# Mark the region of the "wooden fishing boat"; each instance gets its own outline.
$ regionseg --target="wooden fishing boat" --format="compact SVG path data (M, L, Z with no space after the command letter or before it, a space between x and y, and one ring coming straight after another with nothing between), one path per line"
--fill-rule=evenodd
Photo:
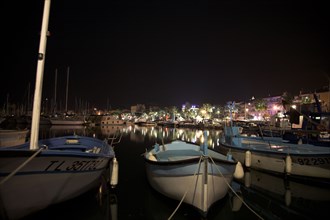
M1 219L18 219L57 203L73 198L82 194L95 187L97 187L104 175L110 179L109 169L112 174L110 184L116 186L118 175L117 176L118 166L112 146L105 141L94 138L78 136L68 136L39 140L40 111L41 101L43 72L44 68L45 52L46 41L50 8L50 0L45 0L37 68L36 85L34 99L30 141L22 145L9 147L0 147L0 211Z
M241 166L237 166L239 163L231 158L207 148L206 143L201 146L176 140L168 144L162 145L157 144L149 151L144 154L144 158L146 166L147 177L150 184L155 190L166 196L176 200L181 200L186 203L191 205L199 210L204 216L207 215L209 208L217 201L221 199L226 195L236 170L236 177L241 179L243 171Z
M239 127L235 126L230 126L224 128L224 135L220 143L220 151L223 153L231 153L233 157L239 161L247 167L249 167L266 171L292 175L296 176L305 177L321 178L330 179L330 148L317 146L308 144L293 144L272 139L273 138L253 137L240 136Z
M95 138L79 136L67 136L42 140L39 141L37 150L29 150L29 143L18 146L0 148L0 184L1 212L3 219L17 219L47 207L53 204L59 203L75 197L93 188L99 186L101 179L105 177L109 178L112 171L112 161L115 157L113 149L107 142Z

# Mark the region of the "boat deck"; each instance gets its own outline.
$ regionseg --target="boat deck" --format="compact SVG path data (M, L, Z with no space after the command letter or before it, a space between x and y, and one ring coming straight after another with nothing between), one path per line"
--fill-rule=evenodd
M330 148L328 147L320 147L312 145L306 144L291 144L287 143L265 142L254 140L244 140L243 138L242 142L242 146L238 146L234 148L243 148L260 151L265 151L281 153L296 154L330 154Z
M156 154L155 155L158 161L173 161L184 160L188 159L197 158L201 156L202 154L202 152L194 150L168 150L160 152L159 152Z

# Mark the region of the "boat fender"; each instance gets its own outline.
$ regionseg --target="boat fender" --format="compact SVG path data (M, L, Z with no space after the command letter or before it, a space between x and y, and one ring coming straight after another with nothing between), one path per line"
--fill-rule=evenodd
M251 184L251 176L250 172L245 172L245 176L244 174L245 178L244 179L245 181L244 182L245 186L249 188Z
M157 161L156 157L150 152L148 154L148 159L152 161Z
M244 176L244 171L241 163L239 162L237 162L234 174L234 178L238 179L242 179Z
M112 168L111 177L110 184L113 189L118 183L118 173L119 165L117 159L116 161L116 157L114 157L112 161Z
M252 156L250 151L246 151L245 154L245 165L246 167L250 167L251 165L251 156Z
M288 174L290 174L292 170L292 160L290 156L288 154L285 159L285 172Z

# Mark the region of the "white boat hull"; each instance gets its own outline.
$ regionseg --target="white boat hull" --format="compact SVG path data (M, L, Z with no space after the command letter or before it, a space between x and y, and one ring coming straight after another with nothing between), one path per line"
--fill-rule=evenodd
M184 202L196 208L205 216L206 216L210 207L217 201L223 198L227 193L236 169L237 162L221 154L209 149L206 157L200 149L200 146L178 141L175 141L170 144L162 146L157 145L152 150L145 154L146 170L148 181L153 188L162 194L173 199Z
M293 175L311 177L322 178L326 178L330 179L330 159L329 155L315 155L311 156L303 155L290 155L292 161L291 166L291 171L287 174ZM273 172L286 174L286 154L275 155L267 153L263 153L251 151L251 168ZM234 158L241 162L243 164L245 163L246 151L236 150L231 149L231 152Z
M180 201L182 201L196 208L203 216L207 216L208 211L215 202L225 197L227 193L232 180L236 172L238 163L231 158L207 148L206 142L201 146L181 141L174 141L170 143L161 145L155 144L151 150L145 153L145 160L147 177L150 184L155 190L168 197Z
M230 184L232 180L232 175L227 175L223 178L220 174L218 175L208 175L207 180L207 188L204 188L203 174L195 175L179 176L164 176L162 175L158 176L151 172L147 170L147 177L150 184L153 188L162 194L170 198L180 201L184 196L187 191L187 193L183 201L188 204L193 206L203 213L207 213L210 207L217 201L225 197L228 191L228 184ZM207 195L208 196L204 196L206 191Z
M113 149L105 142L94 138L77 136L67 136L58 138L46 139L39 142L40 146L48 146L44 149L32 150L28 149L29 143L15 147L1 148L0 153L0 214L6 219L18 219L56 203L62 202L75 197L96 187L100 184L103 177L108 181L111 171L112 162L110 162L114 157Z
M283 174L293 175L302 177L306 177L330 179L330 147L321 147L308 144L294 144L283 142L273 139L245 137L241 136L239 132L239 127L233 127L226 127L224 130L224 136L221 141L220 151L225 154L230 152L234 158L246 166L255 169Z
M50 157L37 157L28 164L17 174L1 185L0 189L1 201L3 207L5 211L5 216L10 219L17 219L49 206L75 197L95 187L99 184L101 174L109 163L109 158L96 158L70 157L63 159L63 157ZM23 157L19 160L12 158L1 158L0 167L1 176L0 181L3 181L5 175L25 161L28 157Z

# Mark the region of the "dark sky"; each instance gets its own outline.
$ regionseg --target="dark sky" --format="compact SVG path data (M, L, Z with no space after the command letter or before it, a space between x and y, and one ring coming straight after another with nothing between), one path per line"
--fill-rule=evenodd
M100 108L106 107L108 102L113 108L122 108L139 103L164 106L174 105L179 106L187 101L193 104L209 103L214 104L222 104L230 100L242 101L250 98L280 95L285 91L296 94L301 90L308 92L329 85L329 10L326 1L254 0L200 1L160 0L156 1L126 0L95 0L91 1L65 0L52 0L49 27L51 34L47 42L43 98L54 98L55 76L55 69L58 69L57 99L64 104L67 69L70 65L69 107L77 100L82 100ZM2 75L6 75L6 79L2 78L0 103L4 103L8 93L10 101L21 102L26 99L29 83L31 83L31 94L34 88L38 51L44 0L19 2L5 1L4 10L11 14L3 19L3 47L7 49L2 52L3 62Z

